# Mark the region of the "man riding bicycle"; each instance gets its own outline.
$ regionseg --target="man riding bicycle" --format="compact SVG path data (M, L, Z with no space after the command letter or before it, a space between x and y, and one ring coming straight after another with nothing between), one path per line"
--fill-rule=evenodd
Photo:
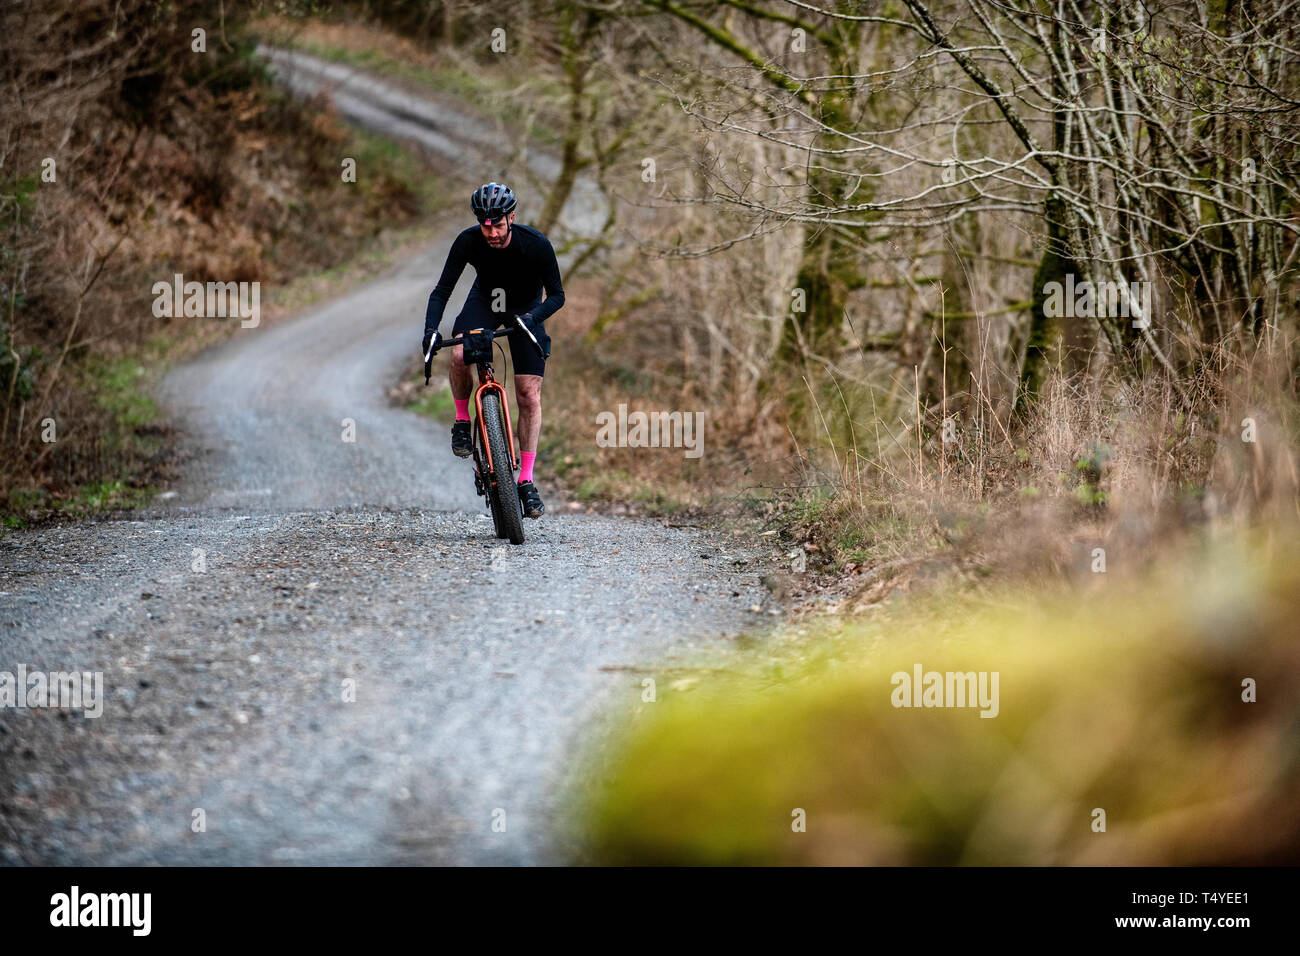
M441 322L447 302L467 262L475 268L476 279L454 324L453 337L471 329L494 329L518 315L544 350L541 356L523 336L509 337L515 379L521 461L518 491L525 516L538 519L545 509L531 478L542 424L540 396L546 358L550 352L550 340L542 323L564 305L564 294L554 250L546 236L534 228L514 224L517 200L511 188L491 181L478 188L471 196L471 207L480 225L463 230L453 242L440 277L428 300L421 353L428 353L432 337ZM462 346L456 346L451 353L449 377L457 418L452 427L452 450L458 457L468 457L472 452L469 405L472 388L471 373L464 363Z

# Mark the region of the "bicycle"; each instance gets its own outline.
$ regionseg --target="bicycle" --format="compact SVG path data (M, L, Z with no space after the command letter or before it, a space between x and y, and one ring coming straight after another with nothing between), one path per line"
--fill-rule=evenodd
M491 363L493 343L496 338L523 332L540 355L543 348L519 316L515 316L513 328L467 330L462 335L444 340L436 329L424 359L425 385L430 383L433 356L443 348L462 345L464 364L475 366L479 384L473 395L475 415L472 429L475 490L478 495L486 498L497 538L507 538L512 544L521 545L525 539L522 520L522 510L514 474L519 467L505 387L495 379Z

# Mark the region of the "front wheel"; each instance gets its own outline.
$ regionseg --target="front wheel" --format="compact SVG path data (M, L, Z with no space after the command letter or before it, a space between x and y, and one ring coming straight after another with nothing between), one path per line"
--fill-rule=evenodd
M514 544L522 544L525 539L522 523L522 514L512 464L512 456L507 441L503 414L499 396L494 390L484 390L481 399L482 419L488 442L493 471L490 477L489 495L498 537L506 537Z

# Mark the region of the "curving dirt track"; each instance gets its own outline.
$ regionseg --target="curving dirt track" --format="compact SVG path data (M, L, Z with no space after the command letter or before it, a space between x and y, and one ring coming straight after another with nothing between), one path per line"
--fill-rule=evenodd
M562 798L579 743L602 735L608 714L639 702L643 677L656 677L663 695L681 655L725 646L767 596L752 553L713 532L610 517L557 514L527 524L528 542L518 549L496 542L464 461L451 456L445 427L388 405L385 394L399 364L417 348L424 304L458 220L426 252L364 287L278 326L247 329L167 376L159 398L186 434L191 458L175 496L127 519L49 526L9 533L0 541L0 671L97 671L103 673L104 711L97 719L49 707L0 709L0 862L15 864L259 864L546 863L572 859ZM355 421L355 442L343 442L343 419Z

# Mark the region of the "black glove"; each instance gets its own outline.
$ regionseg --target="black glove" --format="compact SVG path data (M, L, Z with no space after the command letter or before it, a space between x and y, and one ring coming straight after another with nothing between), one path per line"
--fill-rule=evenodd
M421 349L421 356L425 355L429 352L429 348L435 331L434 329L425 329L422 340Z
M538 320L530 313L524 313L517 317L535 338L541 330L542 323Z

